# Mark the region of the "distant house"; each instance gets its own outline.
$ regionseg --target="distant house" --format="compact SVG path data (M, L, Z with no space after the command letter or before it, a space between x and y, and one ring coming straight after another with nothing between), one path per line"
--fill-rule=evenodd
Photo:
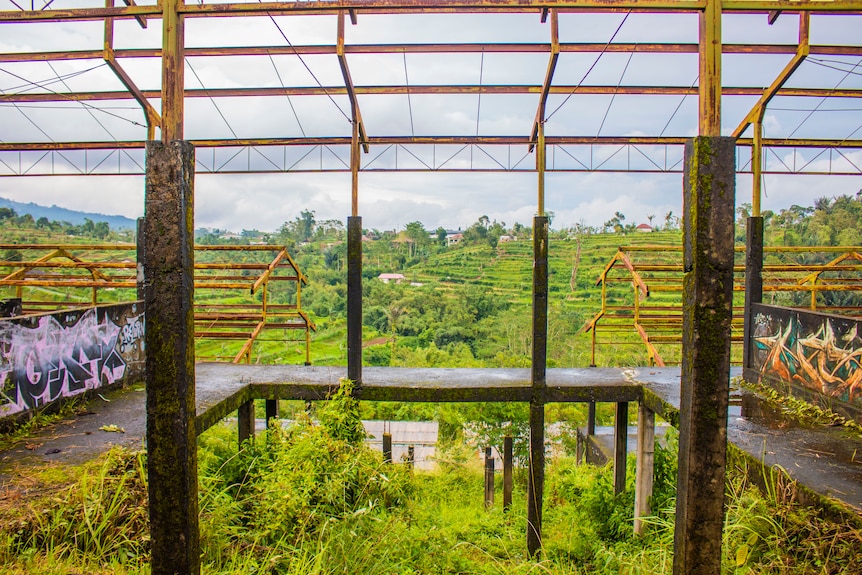
M463 234L459 232L455 233L448 233L446 238L447 242L447 247L460 243L463 239Z
M651 232L654 230L653 229L650 225L641 223L634 229L639 232Z
M393 280L395 283L399 283L402 281L406 281L406 277L402 274L396 273L381 273L377 278L384 283L388 283Z
M498 242L502 243L505 242L515 241L517 238L514 237L509 235L501 235L499 238Z

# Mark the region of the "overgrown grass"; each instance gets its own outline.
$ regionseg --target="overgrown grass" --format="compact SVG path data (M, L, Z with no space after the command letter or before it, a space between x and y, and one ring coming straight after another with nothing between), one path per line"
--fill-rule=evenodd
M517 470L513 507L504 512L499 503L489 511L484 508L482 471L475 449L457 441L440 447L436 472L412 472L401 464L389 464L363 443L358 404L344 391L329 402L318 406L316 422L301 414L290 428L270 430L238 449L234 427L216 426L199 438L201 544L203 573L370 574L469 573L495 575L556 574L560 575L671 573L676 471L676 445L672 432L656 452L655 494L645 536L633 535L632 522L634 467L630 459L627 490L614 495L610 469L577 464L568 457L557 458L549 465L545 490L544 549L540 560L526 557L525 470ZM0 573L149 573L145 455L118 449L77 470L78 480L71 485L45 486L36 495L5 495L0 506ZM730 469L723 561L725 573L803 575L862 572L862 533L850 526L825 520L811 509L782 502L779 492L759 493L736 460Z

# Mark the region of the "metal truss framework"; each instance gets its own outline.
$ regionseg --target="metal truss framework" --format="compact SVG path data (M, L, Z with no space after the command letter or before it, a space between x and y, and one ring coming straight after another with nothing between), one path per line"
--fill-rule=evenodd
M352 133L321 137L196 140L198 173L353 172L355 197L357 172L417 171L578 172L600 171L681 172L683 138L654 135L640 137L545 135L548 98L555 95L699 96L700 135L719 134L720 97L759 97L733 134L738 140L737 171L754 173L754 212L759 214L760 174L861 174L862 169L845 150L862 147L862 140L763 139L763 115L773 97L828 98L861 98L862 89L784 87L807 56L862 56L862 45L810 45L809 36L810 13L862 14L862 0L798 1L758 0L525 0L338 0L307 2L216 3L185 4L180 0L166 0L155 5L140 6L129 0L119 7L114 0L107 0L104 7L60 9L50 2L42 9L0 11L0 23L104 21L104 50L0 54L0 63L105 60L127 91L55 91L49 88L0 94L0 104L71 103L134 100L141 106L147 125L146 139L157 138L157 127L164 142L184 137L184 103L193 99L300 97L348 97ZM389 95L538 95L538 103L532 127L525 126L524 136L389 136L377 133L363 121L358 98ZM473 53L548 54L547 70L542 85L507 84L475 85L357 85L352 81L349 58L365 54L469 54ZM344 39L347 17L354 26L364 14L470 13L533 13L549 26L549 43L347 44ZM110 141L0 142L0 176L142 174L144 140ZM336 57L343 83L332 85L196 89L184 87L184 59L194 57L271 57L277 55ZM701 81L690 86L564 85L553 82L560 54L570 53L699 54ZM244 18L321 14L337 16L336 36L332 44L201 47L185 46L184 23L190 19L239 17ZM587 12L700 13L699 43L596 43L560 42L559 14ZM763 12L771 23L782 13L799 19L798 45L720 43L721 14ZM792 55L791 60L766 89L721 85L720 55ZM114 21L135 18L144 27L155 19L162 19L162 48L114 49ZM121 64L128 59L157 59L162 65L162 89L140 89ZM740 138L752 126L751 137ZM545 194L539 189L540 208Z

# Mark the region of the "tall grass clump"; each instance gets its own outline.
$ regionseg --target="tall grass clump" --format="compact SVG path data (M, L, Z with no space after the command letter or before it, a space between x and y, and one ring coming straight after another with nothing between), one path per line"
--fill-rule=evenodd
M210 453L200 459L203 560L213 569L230 571L242 565L253 570L265 567L276 572L305 572L321 555L346 554L356 561L368 553L371 542L354 541L358 534L390 519L390 511L405 503L413 491L413 479L406 467L383 463L381 454L364 445L365 433L359 417L358 402L352 397L350 383L344 383L332 398L317 408L318 423L302 412L288 428L274 427L245 444L239 452L231 452L227 441L217 434L202 439L202 448Z
M111 565L117 570L122 566L133 568L148 561L149 539L146 472L143 453L114 447L103 459L83 469L74 483L45 492L37 497L22 500L21 505L2 508L0 515L0 562L7 564L27 564L38 556L52 557L54 561L67 561Z

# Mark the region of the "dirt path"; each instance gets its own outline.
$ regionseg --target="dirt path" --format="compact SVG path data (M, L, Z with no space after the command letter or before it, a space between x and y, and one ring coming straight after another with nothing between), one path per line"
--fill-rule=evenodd
M145 395L143 385L136 385L129 388L105 392L95 396L85 403L78 415L45 428L11 448L0 452L0 489L4 489L29 475L27 469L33 466L47 465L78 464L94 458L117 444L137 449L143 446L146 426ZM111 432L104 429L116 429Z

